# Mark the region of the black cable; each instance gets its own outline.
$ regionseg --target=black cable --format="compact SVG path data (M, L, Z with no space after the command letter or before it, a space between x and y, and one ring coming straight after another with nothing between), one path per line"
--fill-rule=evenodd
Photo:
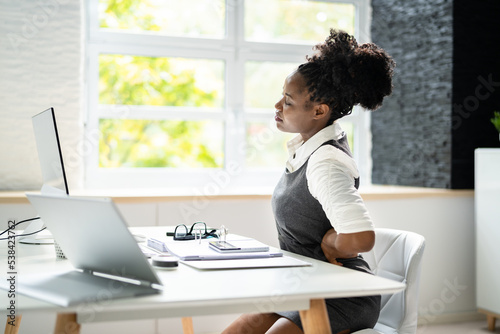
M0 240L8 240L10 238L14 238L36 234L46 229L46 227L44 227L39 230L34 232L25 234L13 235L8 237L0 238Z
M17 225L35 220L36 220L40 219L39 215L38 217L31 218L14 223L14 225L7 228L7 229L0 233L1 236L10 230L14 229ZM40 232L41 231L46 228L44 228L40 230L32 233L26 234L29 235ZM7 238L0 239L1 240L5 240L9 238ZM23 235L18 235L21 236Z

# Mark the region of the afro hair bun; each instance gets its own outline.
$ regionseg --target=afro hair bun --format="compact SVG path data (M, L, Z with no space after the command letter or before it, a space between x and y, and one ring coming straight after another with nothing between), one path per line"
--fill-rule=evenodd
M384 97L392 93L392 79L395 63L387 52L373 43L358 45L355 38L343 31L331 29L329 37L322 43L315 46L316 54L310 57L306 57L307 62L299 66L298 70L304 77L313 101L328 104L332 111L331 123L337 119L349 114L352 110L353 106L358 104L367 109L372 110L379 108L382 104Z
M372 43L367 43L361 45L355 50L351 64L349 68L349 72L355 83L357 90L357 98L356 103L358 103L363 107L370 110L375 110L381 106L384 98L392 93L392 77L395 64L391 57L381 48Z

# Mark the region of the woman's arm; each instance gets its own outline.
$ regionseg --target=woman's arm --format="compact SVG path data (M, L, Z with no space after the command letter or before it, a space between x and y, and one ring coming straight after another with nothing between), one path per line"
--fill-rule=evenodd
M356 169L354 161L348 155L336 148L330 145L324 145L311 155L307 168L306 176L308 183L308 188L312 196L318 200L322 207L333 228L341 235L374 230L373 223L366 207L358 191L354 185L354 178L360 176Z
M333 146L327 145L321 147L311 155L307 171L308 186L311 193L321 204L327 217L332 224L332 228L324 235L321 246L329 262L336 263L335 259L355 257L361 252L369 251L373 247L375 240L374 227L369 214L360 195L354 184L354 178L359 176L354 160L346 154Z
M321 247L328 261L335 264L340 264L335 260L338 258L347 258L356 257L361 252L367 252L373 248L375 241L375 233L372 231L366 231L354 233L346 233L338 234L332 227L325 235L322 240Z

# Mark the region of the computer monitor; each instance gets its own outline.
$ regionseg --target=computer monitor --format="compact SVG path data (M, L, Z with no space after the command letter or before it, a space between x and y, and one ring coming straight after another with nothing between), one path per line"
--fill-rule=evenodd
M69 191L65 172L62 153L56 121L55 113L53 107L46 110L32 117L33 126L42 175L43 184L42 189L42 193L51 192L59 193L69 195Z
M43 184L41 190L41 194L52 194L69 195L69 190L64 167L63 158L56 121L55 113L53 108L50 108L32 117L33 128L34 132L42 175ZM41 244L48 244L53 243L53 239L50 233L45 232L32 235L28 235L20 238L20 243ZM42 220L35 220L24 230L23 234L29 234L41 230L44 225Z

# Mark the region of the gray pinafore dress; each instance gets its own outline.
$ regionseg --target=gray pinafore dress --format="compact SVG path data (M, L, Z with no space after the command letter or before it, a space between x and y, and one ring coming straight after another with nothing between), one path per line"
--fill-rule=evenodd
M332 226L323 210L321 205L310 193L307 184L306 173L308 162L307 160L299 169L291 173L287 169L275 188L272 198L272 205L278 232L279 241L281 249L320 260L328 262L320 246L324 235ZM325 299L333 334L349 328L350 332L368 328L372 328L378 320L380 309L380 295L375 296L329 299ZM358 257L346 259L337 259L344 267L365 272L372 273L369 267L362 257ZM351 153L345 135L337 141L331 140L326 142L321 145L332 145L351 157ZM277 313L288 318L302 328L298 310L288 312L279 312ZM360 178L353 180L357 189Z

